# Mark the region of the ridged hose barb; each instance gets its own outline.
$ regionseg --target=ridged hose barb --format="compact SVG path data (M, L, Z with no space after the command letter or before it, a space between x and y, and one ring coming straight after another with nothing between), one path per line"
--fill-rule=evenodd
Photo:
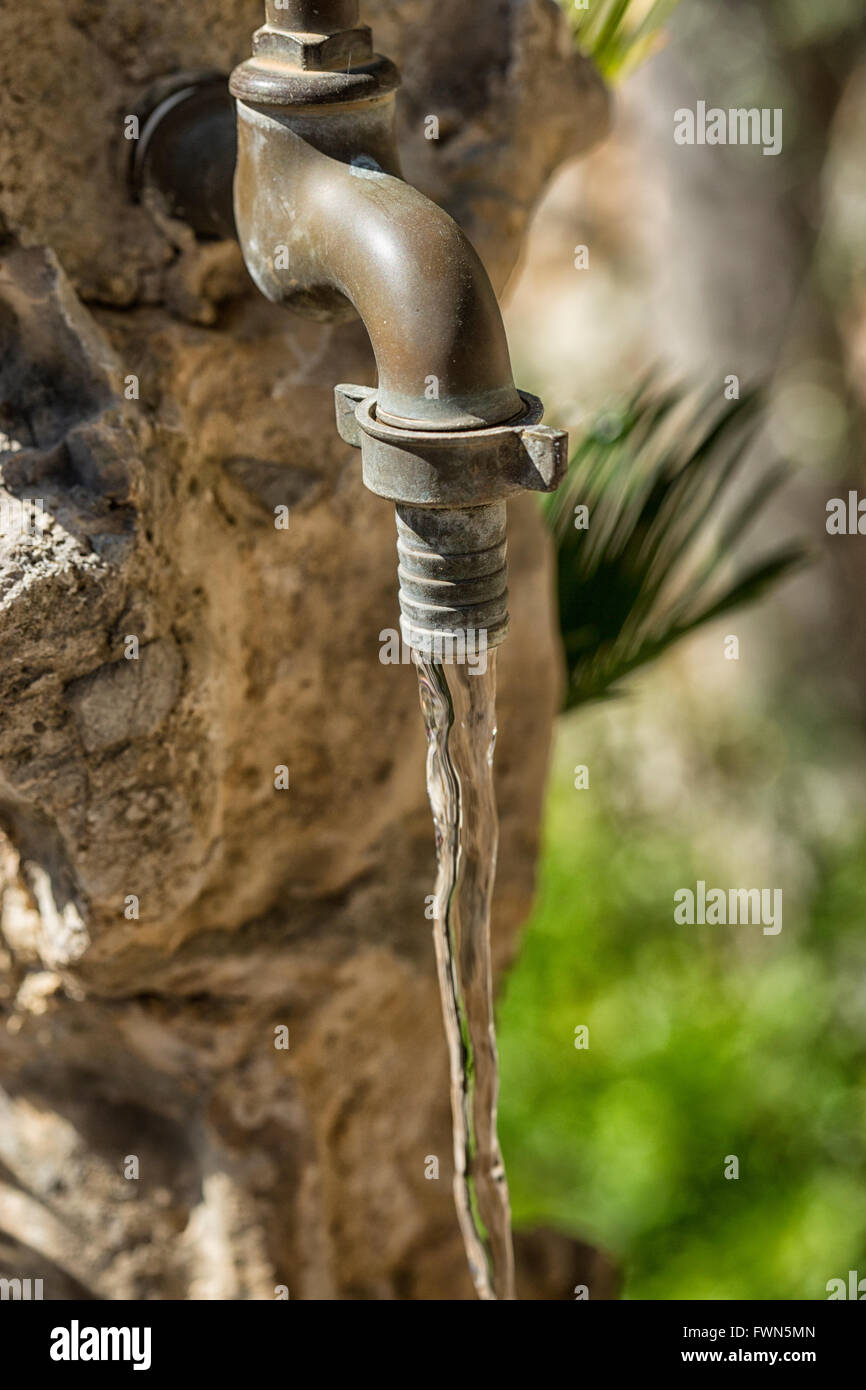
M504 501L474 508L429 508L398 505L396 509L398 540L398 572L402 635L406 644L430 660L463 663L503 642L508 632L508 600L506 546L506 505Z
M363 479L369 490L396 503L401 629L406 644L429 660L463 662L503 642L509 629L506 548L506 498L520 490L553 491L564 476L567 460L567 434L540 424L542 402L521 391L522 412L517 419L482 429L444 431L400 428L377 419L375 390L342 384L336 388L337 423L342 439L362 450Z

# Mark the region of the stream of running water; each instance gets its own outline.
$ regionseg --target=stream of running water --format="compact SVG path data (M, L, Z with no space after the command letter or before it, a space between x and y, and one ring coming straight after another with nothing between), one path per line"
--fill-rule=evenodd
M458 1218L476 1291L483 1300L515 1299L514 1266L508 1185L497 1133L499 1074L493 1010L490 922L498 843L498 821L493 782L493 758L496 735L496 653L489 653L487 672L475 675L465 664L441 665L415 656L428 743L427 782L435 827L438 864L434 941L450 1065L454 1150L454 1191Z

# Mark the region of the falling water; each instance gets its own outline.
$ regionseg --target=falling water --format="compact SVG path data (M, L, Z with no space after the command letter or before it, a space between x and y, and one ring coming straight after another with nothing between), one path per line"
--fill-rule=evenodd
M480 1299L514 1299L514 1266L508 1186L497 1134L498 1062L493 1013L490 920L498 841L498 823L493 783L493 757L495 741L495 653L490 654L486 674L471 674L466 665L443 666L415 656L428 741L427 782L436 831L438 867L434 937L441 996L450 1061L454 1148L454 1186L457 1214L475 1287Z

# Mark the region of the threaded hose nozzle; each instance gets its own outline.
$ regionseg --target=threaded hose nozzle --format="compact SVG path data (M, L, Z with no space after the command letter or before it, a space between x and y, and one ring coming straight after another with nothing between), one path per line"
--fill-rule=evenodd
M462 662L482 648L491 649L504 641L508 630L508 602L506 544L506 506L505 501L466 508L440 508L397 505L397 517L401 623L404 642L429 660Z

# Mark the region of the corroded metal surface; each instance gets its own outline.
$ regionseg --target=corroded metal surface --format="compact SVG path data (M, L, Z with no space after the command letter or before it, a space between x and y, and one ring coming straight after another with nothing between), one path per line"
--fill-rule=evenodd
M522 412L516 420L483 429L447 431L408 429L382 423L378 418L376 391L361 386L341 385L335 389L337 427L344 441L362 450L363 481L371 491L397 504L401 626L406 643L429 657L443 638L482 634L488 648L500 645L508 631L505 498L522 490L553 491L562 480L567 464L567 433L540 424L543 408L539 398L521 392Z
M541 424L542 401L528 393L521 393L521 413L513 420L481 429L444 431L403 428L383 422L379 417L377 393L370 388L342 385L335 388L338 429L345 441L362 449L364 483L377 495L396 502L437 508L479 506L502 499L522 489L553 492L562 480L566 468L567 433Z

